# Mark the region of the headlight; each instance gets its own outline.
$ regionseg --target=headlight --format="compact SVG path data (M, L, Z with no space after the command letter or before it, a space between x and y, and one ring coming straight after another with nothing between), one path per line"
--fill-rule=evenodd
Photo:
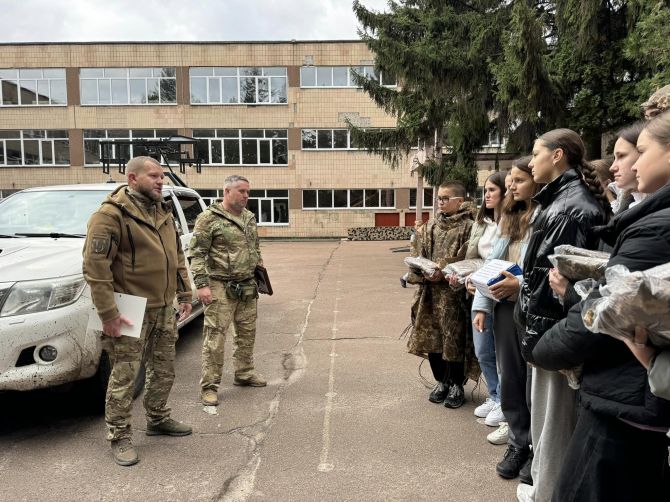
M80 275L37 281L18 282L11 287L0 310L0 317L28 314L51 310L69 305L78 300L86 285L84 278Z

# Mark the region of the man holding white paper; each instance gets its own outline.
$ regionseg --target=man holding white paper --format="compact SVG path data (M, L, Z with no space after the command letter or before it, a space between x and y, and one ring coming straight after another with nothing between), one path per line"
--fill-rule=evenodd
M111 193L89 220L83 255L84 276L90 287L92 299L103 326L102 344L112 364L105 402L105 419L115 463L125 466L136 464L139 459L131 441L132 433L130 423L134 381L142 359L146 367L146 380L144 402L147 420L146 434L180 436L191 434L191 427L171 419L167 401L174 379L175 344L177 335L173 304L176 293L180 304L180 320L190 315L192 295L183 253L172 212L162 198L163 168L151 157L135 157L127 163L127 183ZM131 325L132 321L119 310L114 292L146 298L146 309L139 338L121 336L122 324Z

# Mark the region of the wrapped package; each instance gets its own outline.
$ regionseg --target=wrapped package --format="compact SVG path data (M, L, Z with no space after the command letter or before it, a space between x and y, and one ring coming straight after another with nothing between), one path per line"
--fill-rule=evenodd
M442 271L445 277L448 277L453 275L457 277L459 283L463 284L469 275L480 269L486 261L482 259L467 259L452 263L446 266Z
M435 271L440 269L439 265L432 261L426 258L422 257L407 257L404 259L404 263L411 268L420 270L420 271L429 275L433 274Z
M619 265L608 268L605 274L606 284L600 287L601 298L589 299L582 304L582 316L585 326L592 332L608 334L620 339L633 339L635 326L645 327L648 334L648 343L660 348L670 348L670 263L644 271L631 273L625 266Z
M558 272L570 281L574 282L589 278L597 280L603 277L609 258L583 256L574 254L552 254L547 257Z
M596 258L604 260L609 260L610 254L602 251L590 250L569 245L559 245L554 248L554 254L565 255L570 255L587 257Z

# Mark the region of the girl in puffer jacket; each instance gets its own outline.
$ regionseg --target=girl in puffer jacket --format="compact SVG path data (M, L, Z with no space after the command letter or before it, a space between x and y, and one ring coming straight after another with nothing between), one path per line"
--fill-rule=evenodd
M583 378L579 393L579 418L567 450L552 499L563 502L608 502L667 499L670 476L665 432L670 428L670 401L653 395L646 371L623 342L607 335L588 332L582 320L581 305L577 304L571 309L567 317L545 333L533 350L533 359L537 365L552 370L583 364ZM638 191L650 195L639 204L619 214L606 226L598 231L598 235L609 244L614 246L608 266L624 265L631 271L645 270L670 261L670 113L665 113L649 122L638 138L637 149L640 155L633 166L638 182ZM590 296L597 299L599 292L597 288ZM658 395L664 394L657 388Z
M599 239L592 234L592 228L607 222L609 205L592 167L585 159L585 148L578 134L568 129L558 129L547 132L535 141L530 165L535 183L547 183L534 199L542 208L535 221L523 265L524 279L517 309L520 324L525 325L520 342L522 355L528 363L533 363L533 348L546 331L567 315L567 310L554 295L549 283L549 271L552 266L548 258L556 246L566 244L589 249L597 249ZM570 388L564 374L533 367L531 387L531 433L533 448L533 458L531 470L534 486L520 485L519 491L528 495L527 499L544 502L550 499L576 419L576 392Z

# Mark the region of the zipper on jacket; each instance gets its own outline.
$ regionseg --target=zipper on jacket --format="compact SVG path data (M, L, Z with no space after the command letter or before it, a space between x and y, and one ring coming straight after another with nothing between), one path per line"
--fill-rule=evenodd
M131 261L132 271L135 271L136 252L135 247L134 241L130 227L127 223L126 226L129 242L131 249Z

